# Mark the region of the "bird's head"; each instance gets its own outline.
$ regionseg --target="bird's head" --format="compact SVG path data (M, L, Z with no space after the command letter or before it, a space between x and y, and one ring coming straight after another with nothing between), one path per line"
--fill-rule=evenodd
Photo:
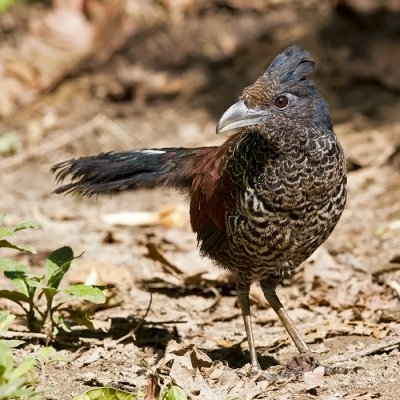
M296 45L292 45L283 52L277 55L264 74L260 77L250 86L245 89L238 102L231 106L222 116L217 127L217 133L240 130L246 127L254 125L261 125L274 127L284 126L289 121L303 121L332 129L332 124L327 104L317 90L313 82L306 77L314 70L315 63L309 58L309 53Z

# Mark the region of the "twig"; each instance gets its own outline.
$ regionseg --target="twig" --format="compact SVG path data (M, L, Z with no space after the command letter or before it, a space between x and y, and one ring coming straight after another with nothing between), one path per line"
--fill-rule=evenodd
M178 324L182 324L187 323L187 320L179 320L181 321L175 320L170 320L152 321L148 321L150 320L146 321L146 325L161 325Z
M356 358L360 358L372 355L389 349L392 347L394 348L400 345L400 337L399 337L392 339L392 338L385 341L379 343L375 346L373 346L360 352L356 357Z
M215 295L215 299L210 306L208 306L201 310L203 312L210 311L214 309L217 306L221 299L221 296L219 292L216 288L212 286L208 289Z
M6 331L4 332L0 332L0 337L6 339L20 338L25 339L47 339L47 335L42 333L27 332L11 331Z
M137 331L143 324L150 310L152 302L152 292L148 292L150 293L150 297L148 305L146 310L145 313L136 326L133 330L133 334L135 334Z
M353 355L349 356L343 355L344 356L333 357L327 361L330 363L334 363L343 362L351 360L355 361L368 356L376 354L389 349L393 347L394 348L400 345L400 336L395 338L391 338L385 341L381 341L376 345L360 351Z
M137 325L129 332L125 335L116 340L116 343L120 343L122 342L129 337L135 337L135 335L138 330L143 324L149 312L152 302L152 292L150 292L150 299L146 310L143 316L139 321Z
M0 167L0 170L3 170L20 165L32 158L42 157L88 134L88 133L104 124L107 120L103 114L96 114L93 118L71 130L66 130L64 129L53 132L52 138L34 147L9 158L5 158Z

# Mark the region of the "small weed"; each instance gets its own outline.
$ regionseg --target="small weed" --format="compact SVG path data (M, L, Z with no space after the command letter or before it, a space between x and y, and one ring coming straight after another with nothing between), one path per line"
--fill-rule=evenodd
M0 297L7 298L20 306L26 316L29 329L35 332L44 332L50 341L61 330L70 332L70 328L66 320L65 315L73 316L69 309L65 305L68 301L79 299L101 304L107 300L101 288L79 284L73 285L63 288L59 288L61 281L69 269L72 262L75 258L72 249L66 246L53 251L49 256L46 262L45 274L36 275L31 273L26 266L12 259L0 259L0 268L6 277L12 280L16 290L0 290ZM38 228L37 224L30 222L25 222L13 228L0 228L0 248L7 247L19 251L36 252L31 246L20 246L11 241L12 236L17 232L23 229ZM85 321L90 325L90 320L86 317L79 316L80 322ZM0 214L0 223L4 218L4 214Z
M139 400L144 398L146 395L142 392L134 393L130 393L125 391L116 389L109 387L99 387L101 388L92 389L88 391L83 394L73 398L72 400Z
M27 389L28 382L27 375L35 363L35 359L30 357L25 359L16 367L14 367L14 360L10 348L5 340L0 340L0 400L28 398L31 399L39 399L38 395L29 389Z
M160 400L188 400L188 399L182 388L169 382L169 383L164 384L160 392Z
M11 349L23 343L22 341L12 340L0 340L0 400L17 399L39 399L38 395L26 387L31 383L29 378L31 370L35 363L35 359L31 357L24 359L18 366L14 367L14 360ZM0 332L6 332L13 321L15 316L7 311L0 311Z

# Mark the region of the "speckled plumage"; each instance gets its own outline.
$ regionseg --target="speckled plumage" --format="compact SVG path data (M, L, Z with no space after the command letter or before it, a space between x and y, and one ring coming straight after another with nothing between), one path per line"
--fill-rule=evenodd
M297 47L293 47L277 57L263 76L245 90L241 98L250 107L269 110L264 124L246 126L228 142L221 167L221 175L225 181L225 190L233 199L226 205L225 216L226 227L219 227L227 236L216 247L207 243L208 237L200 228L198 237L203 252L222 266L235 273L239 281L247 284L253 281L266 279L277 282L286 277L316 249L330 234L341 216L346 200L346 167L343 151L333 131L327 105L314 86L305 76L312 70L313 64L308 58L308 54ZM273 99L283 93L303 99L281 111L272 106Z
M346 197L346 169L342 150L332 131L288 122L284 127L265 127L264 131L253 128L245 129L232 144L229 150L231 156L227 158L224 167L236 188L235 205L226 211L226 244L222 251L204 252L210 257L236 274L239 280L248 283L255 280L268 279L278 281L289 274L293 269L310 256L315 249L329 236L340 217L344 208ZM266 139L274 136L280 137L277 141Z
M301 352L306 352L308 348L287 315L275 293L276 283L289 276L296 267L310 256L317 247L327 239L341 216L346 200L346 166L342 148L334 134L327 104L307 76L315 68L307 52L296 46L291 46L275 58L265 73L252 85L245 89L240 99L221 118L216 131L236 131L233 135L220 147L150 149L118 153L107 153L63 162L53 168L61 181L70 174L73 182L57 189L56 192L69 192L87 195L107 193L123 190L162 185L189 193L191 224L198 237L200 251L237 277L238 296L242 308L250 351L252 372L259 370L252 333L248 295L250 283L259 279L266 297Z

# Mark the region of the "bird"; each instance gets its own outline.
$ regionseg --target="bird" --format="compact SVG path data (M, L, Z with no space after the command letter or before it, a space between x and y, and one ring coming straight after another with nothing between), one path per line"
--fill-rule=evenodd
M197 237L200 253L235 276L238 302L241 308L249 350L251 374L258 374L260 370L252 327L249 294L250 284L258 280L266 299L280 320L301 355L311 353L309 348L287 313L276 292L277 285L290 276L329 236L340 218L346 204L346 163L343 149L334 132L328 104L308 77L316 65L307 51L294 44L277 55L263 74L252 84L246 87L236 103L229 107L219 120L216 129L217 133L231 133L221 146L189 148L177 147L144 149L119 152L107 152L60 162L52 167L59 185L54 192L88 197L141 188L165 187L187 194L190 201L190 224ZM68 176L70 183L62 184Z

